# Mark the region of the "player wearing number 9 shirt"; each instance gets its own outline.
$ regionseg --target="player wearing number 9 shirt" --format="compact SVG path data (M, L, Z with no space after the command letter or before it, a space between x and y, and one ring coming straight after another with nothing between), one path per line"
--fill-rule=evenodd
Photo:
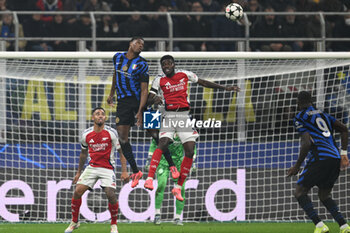
M297 186L295 192L295 197L308 216L316 226L314 233L324 233L329 232L328 228L321 220L313 207L311 200L307 195L310 189L314 186L319 187L318 196L320 200L340 226L340 232L345 233L350 232L350 228L339 210L337 205L331 196L332 189L339 175L340 171L345 169L349 164L347 153L348 141L348 130L346 126L331 116L313 107L311 95L309 92L303 91L298 94L298 107L300 111L294 119L294 125L301 137L301 143L299 157L295 165L288 170L288 176L296 175L299 171L301 165L309 153L308 160L304 169L301 173L297 182ZM341 149L339 150L336 145L333 132L335 130L341 133Z

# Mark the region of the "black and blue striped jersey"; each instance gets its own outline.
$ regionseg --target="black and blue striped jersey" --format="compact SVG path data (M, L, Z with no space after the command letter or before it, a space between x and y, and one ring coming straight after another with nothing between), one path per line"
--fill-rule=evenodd
M147 61L142 57L138 56L130 60L126 56L126 52L122 53L116 53L113 58L113 62L116 73L116 86L115 86L117 94L117 99L122 99L126 97L135 96L140 101L141 82L147 82L147 84L149 80L148 67Z
M309 154L309 163L317 160L323 160L329 158L333 158L340 159L340 154L335 142L335 139L333 134L334 128L334 124L336 119L328 114L316 109L312 106L299 112L294 119L294 125L297 131L301 134L308 132L310 135L312 143L311 148Z

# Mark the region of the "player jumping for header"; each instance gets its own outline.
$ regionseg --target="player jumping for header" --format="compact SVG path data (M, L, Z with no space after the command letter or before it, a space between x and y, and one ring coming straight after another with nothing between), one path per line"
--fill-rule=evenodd
M114 71L111 89L107 102L111 106L113 106L113 98L116 92L118 101L116 119L117 130L119 135L120 144L125 157L132 168L133 174L131 175L132 181L131 186L132 188L136 187L143 174L138 168L133 154L131 145L129 141L129 135L130 129L134 124L136 115L137 122L137 126L141 126L142 122L143 111L147 101L149 76L148 71L149 70L147 61L142 57L140 55L144 46L144 39L140 37L133 37L130 41L128 51L123 53L116 53L113 58ZM169 151L165 150L164 155L169 164L173 177L177 178L179 174L171 158ZM158 134L153 130L149 130L149 132L154 139L158 142Z
M142 124L142 118L143 110L147 100L148 92L148 85L149 79L147 62L140 54L144 46L144 40L140 37L135 37L130 40L128 51L123 53L116 53L113 58L114 71L111 89L107 102L111 106L113 106L113 98L116 91L118 103L117 106L116 121L117 129L119 136L120 144L125 157L132 168L133 173L131 177L132 179L131 187L136 187L143 174L138 168L135 160L129 140L130 127L134 125L136 115L138 127Z
M153 99L159 93L163 97L165 104L165 111L163 115L163 122L186 122L190 120L189 115L190 106L187 97L187 87L189 81L196 83L209 88L217 88L229 91L239 91L238 86L224 86L198 78L197 75L192 72L183 70L175 70L175 63L174 58L170 55L164 55L160 61L162 69L164 74L157 76L152 85L148 98ZM183 201L183 198L181 194L181 188L190 171L192 165L195 145L195 141L199 135L196 130L189 126L180 127L180 125L174 126L172 123L170 127L166 127L162 124L160 129L158 146L153 154L147 179L143 187L153 191L153 178L164 150L168 149L169 142L173 139L175 132L178 135L184 147L185 156L182 162L181 167L180 176L177 183L172 191L177 200Z

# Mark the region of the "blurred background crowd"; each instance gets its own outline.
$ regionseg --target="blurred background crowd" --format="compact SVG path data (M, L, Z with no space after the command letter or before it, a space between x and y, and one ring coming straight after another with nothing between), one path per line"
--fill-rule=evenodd
M169 32L166 16L156 15L140 15L136 11L173 12L224 12L225 7L231 2L239 3L243 7L245 12L348 12L348 15L326 15L326 38L349 38L349 40L339 41L326 41L326 51L350 51L350 0L344 0L196 0L26 0L0 0L0 10L5 11L1 16L0 27L1 37L15 37L14 17L11 11L17 11L19 20L19 37L50 37L54 38L73 37L92 37L92 22L89 14L73 15L59 14L55 15L23 14L19 11L106 11L105 15L96 15L96 37L112 38L137 36L148 37L168 37ZM245 38L244 21L236 22L230 21L222 14L213 16L178 15L172 16L174 37L184 37L199 38L195 41L179 41L175 43L174 50L179 51L237 51L236 41L201 41L201 38ZM281 16L271 15L248 15L250 38L321 38L320 15L285 15ZM315 42L298 40L288 41L254 41L250 43L250 51L316 51ZM21 40L19 44L19 50L26 51L77 51L77 45L75 41L58 40L49 41ZM127 50L127 42L115 41L97 41L97 51ZM145 51L153 51L157 49L155 42L146 42ZM135 13L129 15L110 15L111 10L113 12L130 11ZM14 50L14 41L6 40L6 50ZM88 49L91 49L91 43L87 43Z

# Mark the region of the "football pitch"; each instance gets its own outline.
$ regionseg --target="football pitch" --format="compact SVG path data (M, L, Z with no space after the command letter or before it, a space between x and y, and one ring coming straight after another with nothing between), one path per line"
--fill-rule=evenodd
M311 223L258 223L255 222L251 223L184 223L184 226L177 226L170 223L163 223L160 225L155 225L152 223L118 223L118 229L119 233L253 233L257 232L262 233L309 233L314 231L314 225ZM9 223L11 224L4 223L0 223L0 233L21 233L25 232L28 233L63 233L68 224L60 223ZM108 223L82 223L79 229L75 230L76 233L108 233L110 230ZM330 232L339 232L339 226L335 223L326 223L330 229Z

